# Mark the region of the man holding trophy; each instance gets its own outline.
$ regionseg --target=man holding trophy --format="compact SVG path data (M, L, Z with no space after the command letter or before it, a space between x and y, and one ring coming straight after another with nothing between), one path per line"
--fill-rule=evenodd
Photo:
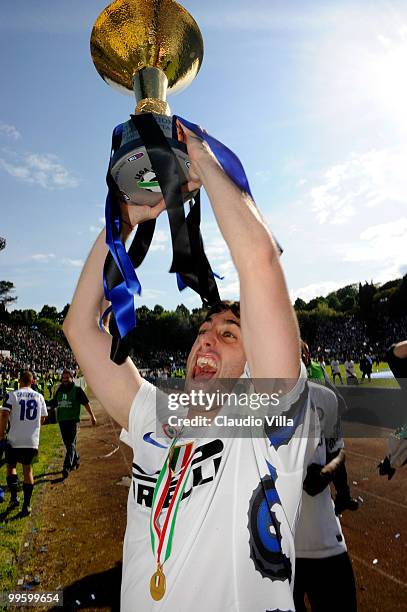
M294 551L293 535L302 491L305 468L317 446L318 417L310 405L305 367L301 365L298 325L287 290L276 244L240 175L236 158L230 166L214 140L177 119L177 138L185 141L180 153L167 152L150 121L154 96L141 94L133 125L120 130L119 141L108 174L109 192L107 226L97 238L84 267L63 329L90 387L111 416L127 431L128 442L133 448L133 480L129 492L127 526L124 547L121 609L125 612L157 610L184 612L207 610L272 611L293 611ZM278 380L277 387L282 395L278 413L292 416L293 426L280 432L265 429L262 436L183 440L181 431L155 431L157 389L142 378L132 361L126 357L127 347L121 343L130 328L125 292L138 286L128 269L124 245L135 228L145 241L144 229L165 210L175 218L179 206L173 194L196 194L201 186L205 188L220 230L232 256L240 281L240 303L219 302L212 272L203 252L202 241L195 221L170 222L174 252L173 269L183 283L198 291L210 309L193 345L187 363L187 389L211 387L218 381L250 375L253 379ZM115 0L97 20L119 29L123 20L135 19L134 32L142 19L149 36L139 45L149 57L165 57L169 34L162 36L162 20L169 18L171 32L188 32L192 17L173 1ZM144 202L117 170L118 157L132 159L143 152L146 172L133 174L138 191L148 186ZM112 302L119 338L115 340L99 324L106 298ZM155 72L133 67L136 94ZM175 183L165 164L174 164L174 154L179 165L185 156L185 177L179 171ZM117 63L106 79L106 62L102 74L106 80L120 82ZM144 149L127 135L134 126L144 143ZM132 264L138 265L145 255L134 258L128 251ZM153 54L153 37L161 39ZM164 133L164 121L154 119ZM105 47L113 54L111 38ZM175 56L163 63L170 68ZM158 103L159 113L165 112L165 106ZM183 267L182 252L189 263ZM98 38L98 53L103 56ZM195 57L189 48L187 57Z

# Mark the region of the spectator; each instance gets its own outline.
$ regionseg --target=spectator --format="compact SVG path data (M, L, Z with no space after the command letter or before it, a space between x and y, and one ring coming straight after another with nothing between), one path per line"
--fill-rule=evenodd
M96 420L88 399L86 395L82 389L74 384L71 372L65 368L62 374L62 381L54 396L53 400L49 404L56 409L57 421L59 425L61 434L66 450L62 474L66 479L71 471L80 467L80 458L77 449L77 436L80 419L81 409L83 405L91 417L92 426L96 426Z

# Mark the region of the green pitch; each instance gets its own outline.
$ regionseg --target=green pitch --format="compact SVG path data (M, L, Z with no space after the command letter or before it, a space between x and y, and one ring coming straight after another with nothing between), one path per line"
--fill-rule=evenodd
M28 535L41 526L42 519L40 513L35 512L43 486L50 486L50 478L56 478L60 475L51 475L52 472L57 472L60 468L63 458L62 443L58 425L44 425L41 429L41 433L38 462L33 465L35 484L33 491L31 506L33 510L31 517L22 518L17 517L22 505L8 514L6 511L9 499L6 483L6 466L0 467L0 485L5 491L5 501L0 504L0 591L9 591L17 588L17 581L20 577L17 573L17 565L21 553L26 550L23 544L29 540ZM17 469L20 481L19 497L21 502L23 497L22 490L22 467L18 464ZM21 571L22 577L25 572Z
M357 377L359 382L362 386L369 387L384 387L399 388L397 381L390 374L391 378L386 378L376 379L372 378L370 382L365 376L363 383L361 382L362 374L358 363L355 363L355 373ZM390 369L387 362L380 362L379 366L373 365L372 374ZM340 364L340 368L343 384L346 385L346 378L344 364ZM331 368L328 362L326 365L326 370L332 380ZM338 384L338 378L336 378L336 383L340 389L341 384Z

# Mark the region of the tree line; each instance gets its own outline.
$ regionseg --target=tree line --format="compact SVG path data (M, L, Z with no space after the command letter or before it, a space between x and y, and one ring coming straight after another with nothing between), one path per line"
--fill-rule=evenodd
M348 285L328 294L314 298L307 302L298 297L294 305L304 337L312 338L318 325L327 321L340 323L343 318L351 315L367 324L369 335L374 339L378 321L407 316L407 274L402 278L390 281L382 285L370 283ZM198 308L190 310L181 303L175 310L166 310L160 304L151 309L144 305L136 310L137 328L134 338L135 349L141 352L159 350L187 351L195 338L196 330L202 321L205 312ZM14 303L17 298L13 294L15 285L7 281L0 281L0 320L12 324L20 324L35 327L51 338L63 340L61 326L69 307L69 303L60 311L54 306L44 305L38 313L32 309L7 311L7 307Z

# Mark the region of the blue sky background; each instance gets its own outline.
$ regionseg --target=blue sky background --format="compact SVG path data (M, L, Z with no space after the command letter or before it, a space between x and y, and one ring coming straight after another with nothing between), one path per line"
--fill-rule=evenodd
M244 164L256 201L285 250L283 260L292 297L312 298L351 282L366 281L384 282L407 272L407 79L407 6L405 2L309 1L239 0L185 0L183 4L199 23L205 42L205 57L200 73L189 89L168 99L173 112L199 123L236 152ZM45 303L62 308L71 298L83 262L103 221L106 171L112 127L125 120L135 107L132 98L121 95L107 86L95 71L89 52L89 37L95 19L108 2L92 0L16 0L3 6L0 27L0 64L2 87L0 106L0 235L7 237L7 249L0 254L0 279L14 281L19 299L15 307L40 309ZM173 276L168 274L171 256L166 214L161 216L153 248L139 272L144 290L140 303L173 307L182 302L191 307L199 305L199 299L189 289L180 295ZM202 233L213 268L227 277L220 285L222 297L237 297L238 284L226 247L218 233L206 199Z

